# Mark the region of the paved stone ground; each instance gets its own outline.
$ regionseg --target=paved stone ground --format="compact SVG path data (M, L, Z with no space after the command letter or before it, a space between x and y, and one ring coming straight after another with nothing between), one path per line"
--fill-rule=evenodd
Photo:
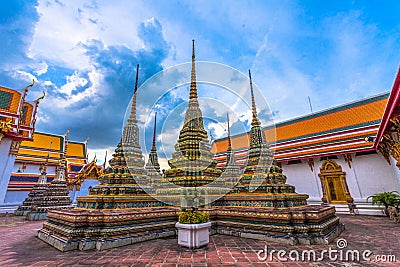
M0 266L160 266L164 267L175 266L292 266L400 266L400 225L384 217L340 215L342 221L346 226L345 232L330 245L291 246L274 243L228 236L218 235L211 236L209 248L193 252L180 248L177 244L177 240L172 238L168 239L155 240L133 245L102 251L79 251L61 252L41 241L35 237L36 231L41 228L42 222L29 222L20 217L0 215ZM327 252L323 261L301 262L301 253L306 250L315 250L317 260L323 251L330 248L338 250L338 252L333 252L332 257L336 255L338 260L331 260ZM371 250L373 254L370 261L346 261L346 252L355 249L359 251ZM265 260L258 258L257 252L265 248L266 245L269 253L273 250L283 250L287 252L279 259L278 254L274 252L272 258L267 256ZM397 262L382 262L375 259L376 254L387 258L391 255L396 257ZM339 238L347 240L347 247L339 250L336 243ZM290 252L295 249L300 255L300 261L291 261L289 255L296 258L296 252Z

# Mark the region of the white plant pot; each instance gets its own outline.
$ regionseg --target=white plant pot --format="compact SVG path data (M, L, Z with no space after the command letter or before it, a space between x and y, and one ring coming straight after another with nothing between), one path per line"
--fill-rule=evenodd
M192 249L193 249L208 245L209 241L209 229L211 226L211 222L209 222L198 224L184 224L177 222L175 226L178 230L178 245Z

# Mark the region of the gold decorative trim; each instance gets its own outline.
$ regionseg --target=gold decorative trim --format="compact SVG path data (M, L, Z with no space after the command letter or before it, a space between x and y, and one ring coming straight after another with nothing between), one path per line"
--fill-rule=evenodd
M346 177L346 173L342 171L341 166L331 159L326 159L323 164L318 175L320 177L322 186L323 194L322 201L325 203L335 203L339 204L341 203L345 204L354 202L354 200L351 196L347 184ZM338 197L336 194L336 199L331 199L333 193L343 195ZM332 192L328 192L328 190L332 190ZM336 192L335 189L340 189Z
M21 142L20 140L13 140L11 144L10 150L9 151L9 155L12 156L16 156L18 153Z
M0 121L0 130L4 132L7 132L11 130L12 128L12 124L13 122L11 118L8 122L4 121Z
M349 168L352 168L351 164L352 160L352 158L351 154L344 154L344 158L346 162L347 163L348 163Z
M309 166L311 170L312 173L314 169L314 159L312 158L308 158L307 161Z

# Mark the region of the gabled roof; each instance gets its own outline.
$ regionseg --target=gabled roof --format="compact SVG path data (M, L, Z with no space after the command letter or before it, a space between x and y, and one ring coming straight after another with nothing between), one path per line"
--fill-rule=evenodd
M39 170L39 165L47 161L49 166L57 166L64 151L64 142L65 136L38 132L34 133L32 141L22 141L16 158L16 162L20 163L33 164L37 165ZM67 164L67 182L76 178L83 166L87 164L86 153L86 142L76 142L68 141L66 154ZM13 181L14 177L27 176L38 177L39 173L13 173L11 176L11 181ZM19 184L10 182L9 189L13 186L14 190L26 190L26 187L18 187Z
M32 103L24 101L29 88L33 86L34 82L31 84L25 87L25 89L19 90L12 89L0 86L0 131L2 134L15 140L31 140L34 130L37 107L39 102L43 97L38 99Z
M390 120L391 118L396 117L400 115L400 68L399 66L398 71L395 80L393 84L392 88L387 104L387 106L383 115L382 121L380 125L374 146L375 150L378 146L381 140L384 133L389 129L390 129L393 123Z
M50 156L49 162L56 162L60 157L64 150L64 136L45 133L35 132L34 136L32 141L22 141L20 147L17 157L17 160L23 159L28 159L28 158L32 161L36 160L40 162L44 161L49 152ZM68 144L66 154L67 158L82 159L86 159L86 144L83 142L75 142L69 141Z

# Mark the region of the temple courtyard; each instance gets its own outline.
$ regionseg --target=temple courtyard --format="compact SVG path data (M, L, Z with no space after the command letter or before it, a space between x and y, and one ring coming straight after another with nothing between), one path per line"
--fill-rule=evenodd
M101 251L76 251L62 252L36 238L35 233L42 227L43 221L30 222L19 216L0 214L0 266L160 266L164 267L171 266L400 266L400 225L385 217L366 216L356 215L338 215L347 228L331 245L305 245L293 246L223 235L211 235L209 248L190 251L179 247L175 238L153 240L128 246ZM364 261L361 254L368 250L373 253L368 255L369 261ZM354 261L352 256L354 251L359 251L360 261ZM314 261L310 261L312 255L303 252L315 251ZM264 253L266 247L268 256ZM297 256L299 261L293 261ZM329 257L329 250L333 253ZM324 256L322 261L320 255ZM321 253L326 250L325 254Z

